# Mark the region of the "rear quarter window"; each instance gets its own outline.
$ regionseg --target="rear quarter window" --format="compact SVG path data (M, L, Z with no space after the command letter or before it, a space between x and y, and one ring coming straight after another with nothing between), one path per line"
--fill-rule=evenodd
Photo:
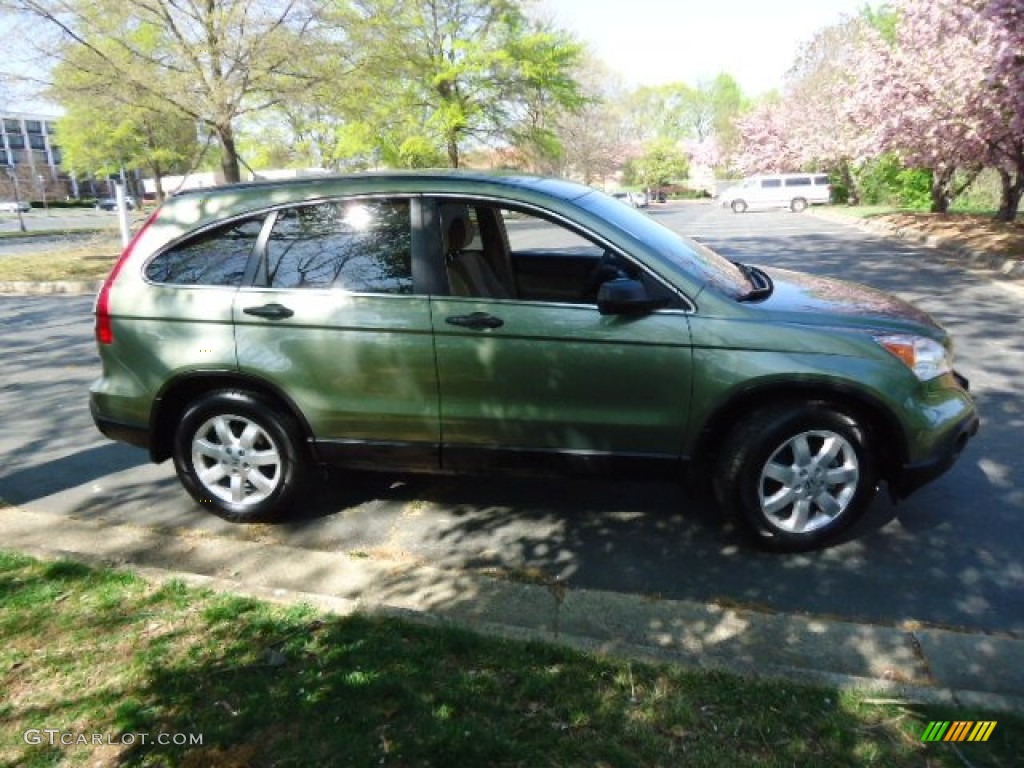
M144 276L152 282L181 285L240 286L248 263L262 228L265 217L260 216L223 225L199 234L173 246L155 257L146 267Z

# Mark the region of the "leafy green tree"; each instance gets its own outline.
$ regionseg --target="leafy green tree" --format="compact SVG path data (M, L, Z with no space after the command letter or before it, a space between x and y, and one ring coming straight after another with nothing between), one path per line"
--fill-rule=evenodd
M711 111L712 135L717 145L720 155L724 157L732 153L740 141L735 122L736 118L748 107L748 101L744 96L741 88L732 76L724 72L719 74L706 87L708 91Z
M130 105L122 104L111 94L106 81L75 65L73 53L71 58L55 67L50 95L63 104L65 113L57 122L57 140L62 149L62 164L69 172L108 175L127 169L145 169L154 179L158 198L163 198L162 177L169 172L180 170L188 163L197 159L200 151L194 122L177 112L169 111L164 103L147 104L146 94L140 94L136 102Z
M637 183L648 189L659 188L686 178L689 170L688 160L684 152L671 140L662 138L653 140L646 145L643 154L631 161L627 182Z
M7 6L20 15L37 19L38 46L69 61L73 54L75 66L106 82L110 96L124 107L136 103L141 93L149 105L163 105L159 111L178 114L204 126L219 141L223 175L228 182L240 179L235 129L239 119L280 104L296 92L308 87L320 68L309 63L324 57L337 57L344 41L335 35L327 46L311 11L314 5L290 0L36 0L5 0Z
M527 17L522 0L353 0L352 6L337 4L334 20L353 41L355 49L364 53L359 65L364 91L372 95L353 106L352 92L342 94L352 115L341 139L348 150L365 149L372 143L383 154L411 164L431 156L430 146L443 151L450 166L459 167L464 146L471 141L531 142L550 151L554 110L573 107L580 102L578 85L572 74L583 49L566 33ZM379 141L352 142L353 137L379 137Z

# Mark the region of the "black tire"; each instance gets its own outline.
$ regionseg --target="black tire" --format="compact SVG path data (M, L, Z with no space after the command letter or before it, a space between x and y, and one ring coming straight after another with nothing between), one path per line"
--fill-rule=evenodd
M747 204L744 200L736 199L738 200L733 200L730 207L734 213L744 213L747 209Z
M871 455L867 431L854 418L825 403L805 403L767 407L742 420L730 433L719 452L714 475L715 496L723 510L735 516L762 548L778 551L804 551L822 546L861 516L877 491L877 470Z
M288 508L302 488L308 473L308 461L302 450L301 433L294 420L271 402L253 393L233 390L220 390L208 393L197 399L185 410L174 437L174 465L181 483L196 501L216 514L232 522L266 521L279 515Z
M808 206L807 200L803 198L799 197L793 199L790 206L791 210L798 213L804 211Z

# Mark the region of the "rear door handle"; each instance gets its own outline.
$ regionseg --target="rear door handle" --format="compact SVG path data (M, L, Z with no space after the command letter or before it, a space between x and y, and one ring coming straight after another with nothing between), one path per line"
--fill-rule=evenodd
M449 324L472 329L477 330L498 328L504 325L504 320L484 312L475 312L467 315L459 315L446 317L445 321Z
M294 311L280 304L274 303L264 305L244 308L243 313L269 319L283 319L288 318L294 315Z

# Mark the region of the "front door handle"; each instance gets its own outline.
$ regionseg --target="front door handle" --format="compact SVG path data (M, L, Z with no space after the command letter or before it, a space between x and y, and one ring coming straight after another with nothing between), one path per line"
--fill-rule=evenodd
M288 318L294 315L294 311L280 304L274 303L264 305L244 308L243 313L269 319L283 319Z
M504 325L504 320L484 312L475 312L467 315L462 315L450 316L444 319L448 324L455 325L472 329L477 330L498 328Z

